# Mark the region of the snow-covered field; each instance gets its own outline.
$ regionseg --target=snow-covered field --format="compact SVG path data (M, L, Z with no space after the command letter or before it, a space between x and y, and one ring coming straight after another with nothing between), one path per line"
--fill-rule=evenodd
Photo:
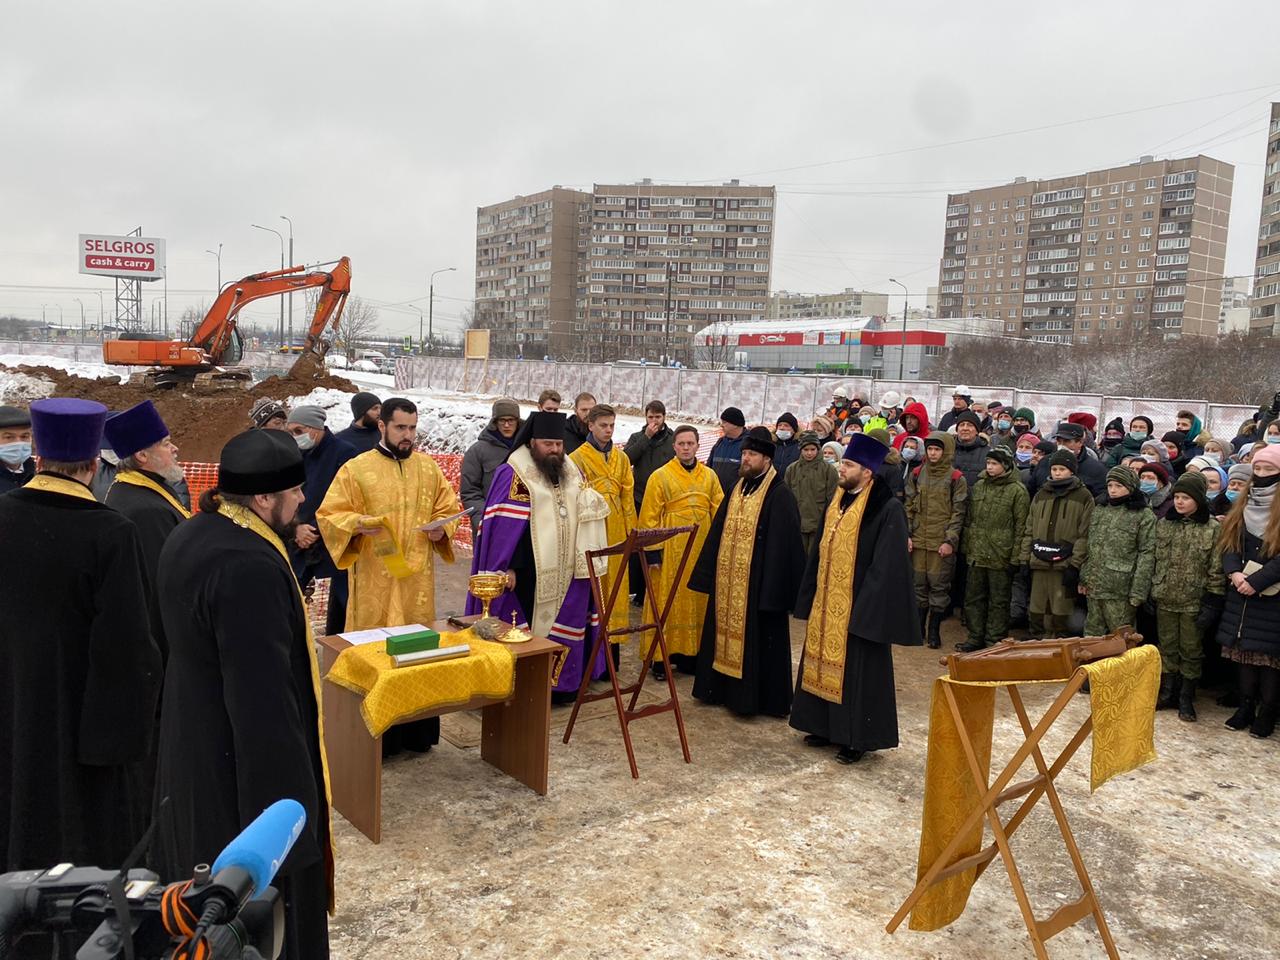
M335 371L383 399L397 395L405 396L419 406L419 431L426 447L437 452L464 452L476 439L490 419L493 397L447 391L396 391L392 375L348 371ZM0 365L16 367L20 364L54 367L84 377L129 376L129 369L69 360L61 357L0 354ZM305 403L321 406L328 412L328 424L335 432L346 427L351 421L350 400L355 394L326 388L319 388L304 396L279 397L290 407ZM32 377L10 370L0 370L0 402L25 404L51 394L52 384L43 378ZM618 418L615 435L620 444L645 425L642 418L623 416ZM534 408L522 404L522 414L527 415Z

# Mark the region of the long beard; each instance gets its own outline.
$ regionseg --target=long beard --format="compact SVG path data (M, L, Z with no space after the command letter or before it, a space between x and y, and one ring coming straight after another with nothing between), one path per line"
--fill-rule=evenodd
M159 472L163 479L171 486L176 484L184 480L185 474L181 466L175 463L168 468Z
M560 454L548 454L540 455L535 452L532 456L533 461L539 472L547 481L554 485L558 485L563 477L564 457Z
M294 539L298 525L296 515L287 522L283 520L284 507L282 502L278 502L273 509L269 526L284 542L289 543Z

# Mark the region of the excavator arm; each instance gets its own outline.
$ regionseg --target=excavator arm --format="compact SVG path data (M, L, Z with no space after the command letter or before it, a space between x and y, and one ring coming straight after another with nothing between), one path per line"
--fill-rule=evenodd
M343 256L330 272L319 271L305 272L300 266L248 276L223 288L189 341L121 340L106 341L103 345L104 361L110 364L167 366L175 369L205 367L222 363L235 337L239 313L248 304L260 299L320 287L321 291L307 337L303 356L310 354L320 361L325 351L321 337L328 326L339 322L350 289L351 271L349 258Z

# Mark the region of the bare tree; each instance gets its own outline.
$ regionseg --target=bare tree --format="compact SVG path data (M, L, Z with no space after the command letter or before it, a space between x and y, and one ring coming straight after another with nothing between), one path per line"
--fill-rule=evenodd
M347 300L343 313L334 332L333 342L334 348L340 350L350 362L355 359L356 350L376 332L379 323L377 309L367 304L360 296L350 296Z

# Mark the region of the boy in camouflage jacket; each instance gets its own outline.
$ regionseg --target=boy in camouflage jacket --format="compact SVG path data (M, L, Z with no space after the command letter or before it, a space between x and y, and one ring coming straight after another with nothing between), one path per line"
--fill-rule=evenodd
M954 436L948 433L934 430L925 440L925 462L911 471L906 488L906 507L910 536L908 548L912 556L917 603L920 609L921 627L931 648L940 647L940 627L949 603L952 578L962 533L968 494L968 486L962 473L954 468Z
M1006 446L995 446L985 453L985 471L970 492L964 529L962 553L968 566L964 606L968 640L957 647L963 652L978 650L1007 637L1013 574L1018 564L1022 533L1025 528L1030 499L1014 465L1014 457Z
M1032 636L1037 639L1049 639L1062 636L1074 607L1081 568L1088 554L1087 534L1094 506L1094 499L1075 474L1078 462L1074 452L1061 447L1049 457L1049 480L1042 484L1031 501L1020 554L1021 562L1029 568L1031 587L1028 610Z
M1209 510L1206 486L1200 473L1187 472L1173 486L1173 510L1156 524L1155 549L1155 573L1151 592L1155 602L1162 663L1162 678L1157 708L1164 709L1178 705L1180 720L1196 721L1194 701L1196 687L1202 671L1203 652L1202 633L1216 622L1224 603L1225 579L1220 549L1217 544L1218 524Z
M1087 599L1086 634L1092 636L1108 635L1123 626L1135 626L1137 610L1148 598L1155 560L1155 517L1139 488L1139 478L1130 467L1116 466L1107 472L1107 492L1097 499L1088 530L1088 554L1082 569L1079 590Z

